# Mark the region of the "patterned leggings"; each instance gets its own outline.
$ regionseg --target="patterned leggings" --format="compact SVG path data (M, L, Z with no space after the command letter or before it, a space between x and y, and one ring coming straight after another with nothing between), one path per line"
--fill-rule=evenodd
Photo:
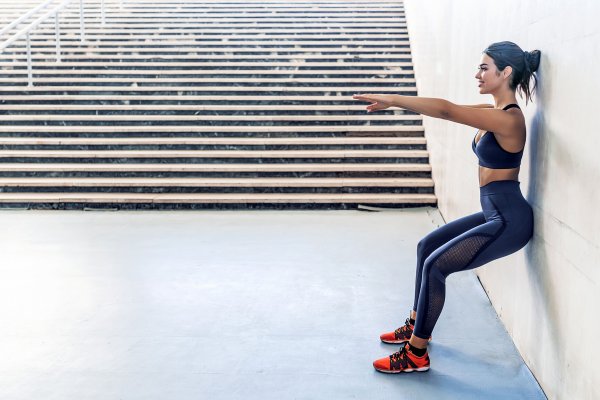
M452 273L476 268L496 259L512 254L525 246L533 235L533 210L520 191L520 182L513 180L502 180L491 182L480 188L480 200L483 211L450 222L425 236L417 245L417 262L414 305L412 309L418 311L413 334L422 339L429 338L440 315L445 301L445 279Z

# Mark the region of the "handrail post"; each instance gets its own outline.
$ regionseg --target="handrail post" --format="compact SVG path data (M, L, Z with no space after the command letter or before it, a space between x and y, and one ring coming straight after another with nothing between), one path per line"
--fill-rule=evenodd
M105 25L105 13L104 4L104 0L101 0L101 24L104 25Z
M58 10L55 14L55 34L56 54L56 62L60 62L61 60L60 38L59 15Z
M32 59L31 52L30 35L28 32L26 36L27 57L27 61L28 81L28 85L29 87L33 86L32 77Z
M80 38L81 42L84 42L85 38L85 30L84 13L83 0L80 0Z

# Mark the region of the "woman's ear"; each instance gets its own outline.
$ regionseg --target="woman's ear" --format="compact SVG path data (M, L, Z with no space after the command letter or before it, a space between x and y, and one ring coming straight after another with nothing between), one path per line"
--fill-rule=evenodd
M508 78L512 74L513 70L511 66L506 66L504 70L502 72L503 78Z

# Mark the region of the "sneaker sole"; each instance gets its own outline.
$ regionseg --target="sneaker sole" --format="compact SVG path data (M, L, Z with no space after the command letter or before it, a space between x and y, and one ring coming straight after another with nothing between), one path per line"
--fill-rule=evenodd
M382 339L380 340L384 343L393 344L400 344L404 343L409 342L409 339L403 340L386 340ZM428 342L431 342L432 340L431 336L428 340Z
M409 369L399 370L386 370L375 368L378 371L383 373L394 374L405 372L408 373L416 371L419 372L424 372L429 370L430 368L428 365L427 367L423 367L414 369L413 368Z

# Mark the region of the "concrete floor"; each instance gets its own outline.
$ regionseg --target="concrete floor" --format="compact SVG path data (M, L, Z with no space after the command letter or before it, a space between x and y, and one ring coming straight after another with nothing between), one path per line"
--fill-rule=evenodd
M546 399L515 348L472 271L449 276L445 307L434 332L430 350L432 367L428 372L396 375L380 374L372 368L372 361L396 351L399 346L380 343L378 334L401 326L412 305L417 240L443 222L436 208L423 208L381 212L339 211L62 212L42 211L0 211L1 274L0 287L0 399L128 399L438 399Z

